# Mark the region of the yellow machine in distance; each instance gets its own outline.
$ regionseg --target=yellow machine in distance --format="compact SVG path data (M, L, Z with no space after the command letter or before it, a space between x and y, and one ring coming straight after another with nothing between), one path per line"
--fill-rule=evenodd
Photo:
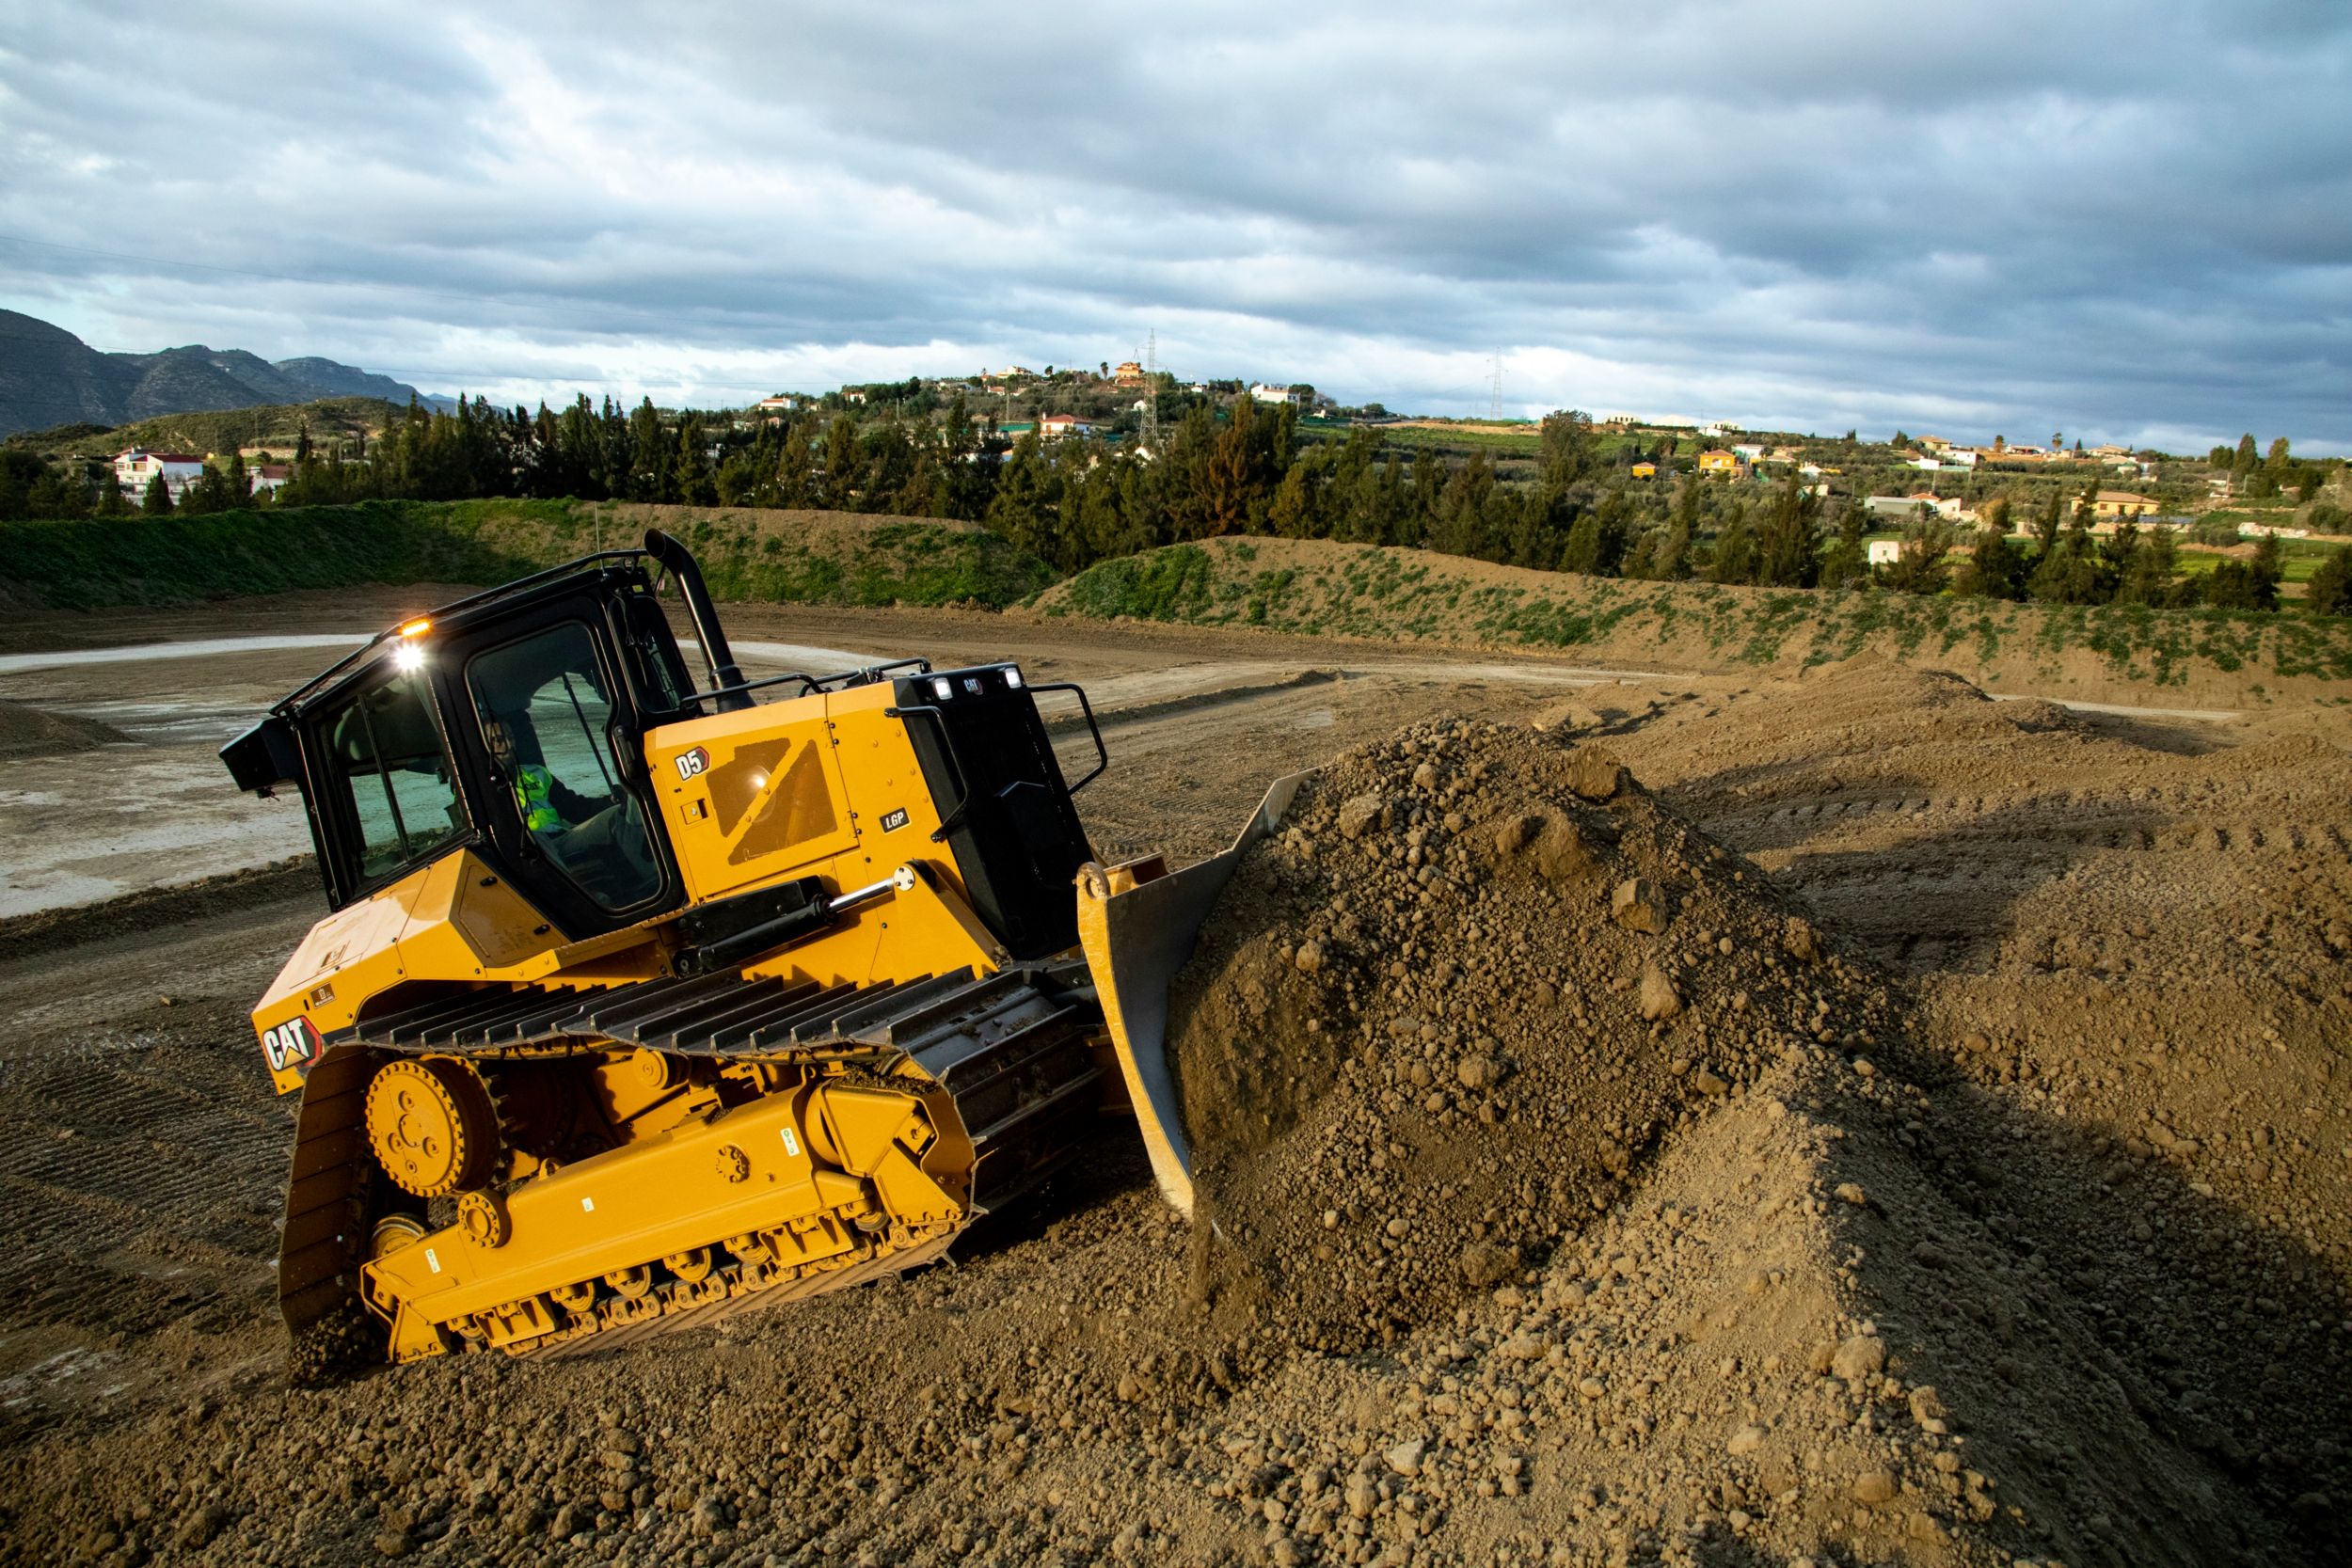
M962 1229L1087 1147L1104 1110L1136 1109L1163 1188L1188 1208L1184 1153L1157 1039L1166 990L1231 856L1170 878L1157 860L1096 865L1071 800L1108 761L1082 690L1028 685L1009 662L943 672L916 659L834 674L742 678L691 556L659 532L639 551L601 552L407 621L296 691L222 753L240 788L300 791L332 911L300 943L253 1014L277 1087L302 1096L279 1267L283 1314L297 1331L356 1300L384 1323L394 1360L467 1349L556 1350L839 1287L936 1258ZM1075 694L1097 756L1094 770L1066 784L1035 699L1040 690ZM657 571L679 586L710 673L698 691L658 600Z

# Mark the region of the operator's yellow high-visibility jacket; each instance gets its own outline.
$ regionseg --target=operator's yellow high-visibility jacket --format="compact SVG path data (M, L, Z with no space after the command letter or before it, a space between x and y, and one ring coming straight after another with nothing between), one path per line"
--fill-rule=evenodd
M523 764L516 767L514 786L518 807L527 830L536 832L559 831L567 825L552 801L551 795L556 784L548 769L536 764Z

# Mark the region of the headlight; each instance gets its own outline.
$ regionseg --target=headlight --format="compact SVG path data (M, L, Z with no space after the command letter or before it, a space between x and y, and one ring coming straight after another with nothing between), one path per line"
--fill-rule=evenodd
M419 669L425 663L425 649L415 641L405 641L394 647L392 658L397 669L405 672Z
M1024 684L1022 673L1016 666L1006 670L1005 674L1006 687L1009 689L1020 689Z
M953 683L945 677L934 678L930 685L935 698L942 701L947 700L953 696Z

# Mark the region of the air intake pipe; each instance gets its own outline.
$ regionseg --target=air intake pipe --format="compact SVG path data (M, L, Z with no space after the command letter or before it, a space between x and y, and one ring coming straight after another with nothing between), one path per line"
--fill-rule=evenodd
M723 712L744 709L755 705L749 693L740 689L746 679L733 657L696 562L685 546L660 530L647 530L644 546L646 554L678 581L710 672L717 710Z

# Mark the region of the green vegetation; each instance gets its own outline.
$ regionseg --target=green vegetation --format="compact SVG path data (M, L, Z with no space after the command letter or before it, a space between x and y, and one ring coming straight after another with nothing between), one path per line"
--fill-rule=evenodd
M1868 586L1832 592L1772 591L1693 582L1667 584L1510 572L1499 578L1425 551L1360 547L1270 561L1252 546L1225 540L1167 548L1093 566L1040 596L1036 607L1047 616L1131 617L1210 626L1245 625L1391 641L1424 640L1553 648L1608 647L1613 657L1688 657L1696 643L1711 658L1768 669L1830 663L1876 647L1900 657L1990 663L2010 652L2045 670L2076 653L2091 654L2108 677L2178 687L2199 666L2228 672L2259 668L2280 675L2352 680L2352 624L2307 616L2132 604L2040 606L1948 594L1930 597ZM2352 555L2336 569L2352 599Z
M67 459L102 460L130 447L163 451L226 454L246 447L268 450L280 458L290 458L305 432L321 448L340 443L353 457L365 451L375 436L405 417L402 406L371 397L340 397L298 404L270 404L232 410L170 415L118 426L84 424L14 435L4 443L7 450Z
M623 507L564 501L373 501L335 507L275 508L204 515L0 523L0 580L41 605L57 608L154 604L373 583L494 583L601 547L631 543L648 524L676 532L696 550L714 593L730 599L853 605L970 603L998 609L1033 594L1051 580L1050 568L984 531L937 522Z

